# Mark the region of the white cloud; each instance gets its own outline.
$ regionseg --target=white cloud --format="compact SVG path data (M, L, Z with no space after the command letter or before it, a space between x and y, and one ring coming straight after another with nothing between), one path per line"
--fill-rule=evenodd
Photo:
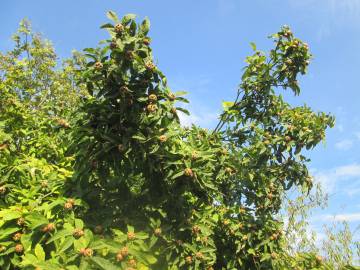
M335 169L335 174L339 177L353 177L360 176L360 164L351 164L349 165L341 166Z
M349 180L353 180L355 178L360 178L360 164L350 164L333 168L334 169L319 171L314 171L313 173L315 181L320 183L325 192L330 193L337 191L345 192L349 195L353 195L353 193L357 188L353 186L341 185L341 190L339 190L339 182L344 182Z
M345 221L349 222L360 221L360 213L344 213L346 214L330 215L322 215L322 218L320 218L324 221Z
M304 0L300 1L296 0L290 0L290 2L293 6L303 8L317 8L322 10L320 11L325 11L329 12L333 15L338 15L340 14L344 16L348 16L355 17L360 14L360 1L358 0Z
M178 113L180 121L183 126L190 126L193 124L198 125L204 128L210 128L215 126L218 120L218 118L221 112L219 107L215 109L209 105L207 100L206 100L209 96L209 91L211 82L212 82L210 77L202 75L191 78L190 79L181 74L177 74L171 81L171 87L176 93L179 89L191 92L193 94L184 97L190 100L190 104L181 103L179 104L182 108L187 109L190 113L190 115L186 115L186 114L179 111ZM203 97L207 97L204 99Z
M353 141L348 139L346 139L341 141L340 141L335 144L335 147L340 150L347 150L351 149L351 148L353 145Z
M299 0L289 0L290 5L294 8L303 12L303 14L311 14L313 17L321 19L317 23L313 25L314 33L316 33L318 41L322 41L327 38L331 36L335 29L347 27L359 27L360 9L360 0Z
M190 110L190 115L187 115L181 112L178 113L182 126L190 126L193 124L198 125L204 127L208 127L212 126L216 123L219 114L215 113L205 112L201 112L191 113L191 111Z

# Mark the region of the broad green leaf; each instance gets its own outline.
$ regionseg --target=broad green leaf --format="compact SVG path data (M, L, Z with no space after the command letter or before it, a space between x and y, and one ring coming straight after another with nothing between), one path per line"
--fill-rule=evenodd
M45 259L45 253L41 245L40 244L36 244L34 251L34 252L36 256L40 261L44 261Z
M102 269L107 270L118 270L120 269L109 261L103 258L96 256L92 256L94 257L90 257L91 261L93 262Z

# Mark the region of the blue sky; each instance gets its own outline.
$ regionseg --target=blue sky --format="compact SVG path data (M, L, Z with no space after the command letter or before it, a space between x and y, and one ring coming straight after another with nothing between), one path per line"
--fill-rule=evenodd
M154 54L160 68L165 72L173 89L189 91L191 117L183 120L188 123L192 122L208 127L212 127L221 108L221 101L233 99L237 85L239 84L245 57L251 52L249 42L255 42L259 49L266 50L273 44L265 37L276 32L284 24L289 25L295 34L309 44L314 58L307 75L300 80L302 91L300 97L295 98L286 95L292 104L307 104L314 109L333 113L336 117L336 127L328 131L326 144L320 145L310 155L312 159L310 166L316 179L322 183L330 196L329 206L326 210L314 212L313 226L321 232L321 223L327 223L336 215L337 220L348 220L354 229L360 222L360 94L359 90L360 70L360 0L257 0L247 1L225 0L170 1L160 0L147 1L127 0L71 0L53 1L41 0L31 1L12 0L2 2L0 13L0 50L11 48L12 44L10 37L17 27L20 20L25 17L30 19L35 29L53 42L59 57L69 57L72 50L95 46L99 40L106 37L106 31L99 29L99 25L107 21L105 12L112 9L120 15L127 13L137 13L140 19L146 16L150 18L152 26L151 34Z

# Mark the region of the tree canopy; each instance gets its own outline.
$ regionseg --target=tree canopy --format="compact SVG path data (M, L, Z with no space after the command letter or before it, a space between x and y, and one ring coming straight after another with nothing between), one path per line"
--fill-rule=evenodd
M286 247L283 221L278 217L286 195L290 189L297 188L306 195L312 189L313 183L307 167L309 161L304 152L313 148L325 138L325 130L334 125L334 118L329 114L314 111L306 106L292 106L283 99L281 91L291 91L296 95L300 95L299 76L305 74L311 58L308 45L295 37L287 25L271 37L275 46L267 53L259 51L253 43L253 55L248 56L235 101L224 102L218 125L213 129L205 129L198 126L185 127L180 124L179 114L188 113L181 105L188 100L184 98L185 92L175 92L170 89L166 77L154 62L148 34L150 26L148 18L137 24L135 15L129 14L119 19L114 12L107 12L111 22L100 26L109 32L109 37L96 48L87 48L59 66L51 44L30 31L29 25L24 21L15 37L15 49L0 56L0 269L107 269L207 269L333 269L331 263L314 253L289 253Z

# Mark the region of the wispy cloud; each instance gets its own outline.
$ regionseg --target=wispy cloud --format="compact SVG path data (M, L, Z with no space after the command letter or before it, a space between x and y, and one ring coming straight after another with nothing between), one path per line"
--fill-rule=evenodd
M177 74L176 78L172 78L171 87L174 91L181 90L190 91L188 92L192 93L185 97L191 102L188 104L181 103L180 106L186 109L190 112L190 115L187 115L181 112L178 113L180 121L183 126L190 126L193 124L198 125L205 128L210 128L215 126L218 120L220 112L220 106L214 109L212 105L210 105L207 99L209 96L209 89L211 89L211 78L202 75L194 77L188 78L181 74Z
M349 192L357 188L353 187L355 186L342 185L340 188L339 183L344 182L358 178L360 178L360 164L350 164L348 165L341 166L328 170L318 171L314 171L313 174L316 181L320 183L323 188L325 192L330 193L337 191L344 192L350 195Z
M340 15L338 14L354 17L359 15L360 13L360 1L358 0L304 0L300 1L296 0L290 0L290 2L293 6L297 7L308 8L318 8L324 11L330 12L333 15Z
M181 112L178 113L180 119L180 123L184 126L190 126L193 124L198 125L204 127L208 127L212 126L216 122L218 118L218 113L202 112L193 113L190 108L190 115L187 115Z
M294 0L289 0L290 5L297 9L301 9L307 11L303 14L308 14L310 13L320 19L318 24L313 28L316 33L318 41L322 41L332 35L332 34L336 28L345 26L348 27L359 27L360 9L360 0Z
M360 221L360 213L344 213L346 214L330 215L323 215L319 218L324 221L344 221L351 222Z
M353 141L348 139L347 139L339 141L335 144L335 148L339 149L340 150L347 150L351 149L353 145Z

